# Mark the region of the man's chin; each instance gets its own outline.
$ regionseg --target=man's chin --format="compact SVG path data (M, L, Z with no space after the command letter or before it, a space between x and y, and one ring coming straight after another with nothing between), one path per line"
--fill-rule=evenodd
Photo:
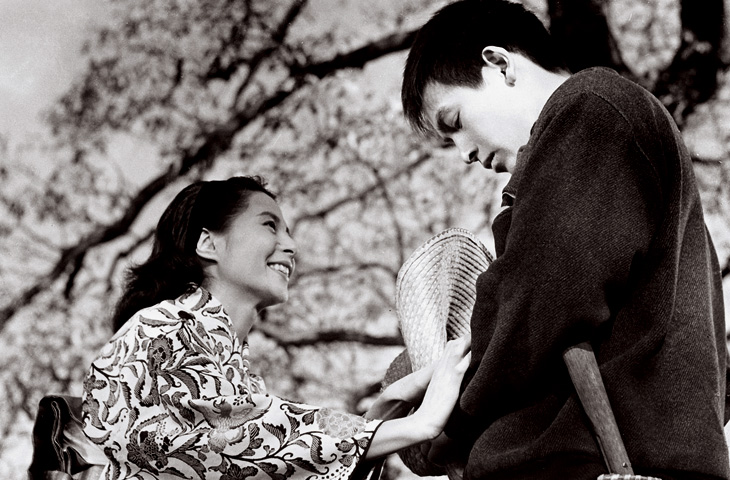
M513 157L509 158L500 160L501 161L493 163L493 168L496 173L512 173L517 160Z

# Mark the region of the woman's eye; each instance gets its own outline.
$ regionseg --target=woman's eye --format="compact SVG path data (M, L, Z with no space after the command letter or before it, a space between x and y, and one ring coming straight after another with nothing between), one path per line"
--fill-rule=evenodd
M275 231L276 229L276 223L273 221L268 221L263 224L268 227Z
M460 114L457 114L453 125L455 130L461 129L462 127L460 116Z

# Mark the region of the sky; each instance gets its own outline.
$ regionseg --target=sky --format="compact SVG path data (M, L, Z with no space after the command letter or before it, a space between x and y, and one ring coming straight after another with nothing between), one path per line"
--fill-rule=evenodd
M103 9L99 7L102 1L86 0L0 0L0 133L19 140L42 128L39 117L43 109L49 106L69 86L74 74L82 65L79 53L86 29L91 26Z
M21 140L41 127L39 117L43 110L48 106L69 87L74 75L83 65L79 52L88 29L94 26L94 20L105 15L104 0L0 0L0 135L10 135L12 139ZM313 4L330 8L318 8L313 11L318 23L338 19L337 23L345 23L339 16L325 14L329 11L335 12L344 4L359 4L352 0L324 0Z

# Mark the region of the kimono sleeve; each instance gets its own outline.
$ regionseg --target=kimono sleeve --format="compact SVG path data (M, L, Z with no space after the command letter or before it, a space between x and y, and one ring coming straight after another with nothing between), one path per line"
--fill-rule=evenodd
M361 417L289 401L267 395L243 367L243 358L236 353L230 333L224 328L208 329L195 322L169 322L148 318L137 321L126 334L110 343L93 365L85 384L85 433L103 448L110 461L106 478L160 478L241 479L245 478L285 480L320 476L335 479L348 479L369 447L371 438L381 421L368 421Z

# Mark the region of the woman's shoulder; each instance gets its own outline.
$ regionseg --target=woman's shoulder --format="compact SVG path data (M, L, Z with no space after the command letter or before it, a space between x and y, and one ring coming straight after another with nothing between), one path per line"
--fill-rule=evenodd
M171 327L180 324L181 320L192 314L186 313L185 310L175 305L175 300L165 300L156 304L140 309L130 317L114 335L109 342L114 342L128 335L139 328Z
M171 327L182 327L185 323L212 317L225 322L227 317L220 303L211 294L201 287L192 286L178 297L163 300L153 305L141 309L134 313L114 337L123 335L135 326L169 329Z

